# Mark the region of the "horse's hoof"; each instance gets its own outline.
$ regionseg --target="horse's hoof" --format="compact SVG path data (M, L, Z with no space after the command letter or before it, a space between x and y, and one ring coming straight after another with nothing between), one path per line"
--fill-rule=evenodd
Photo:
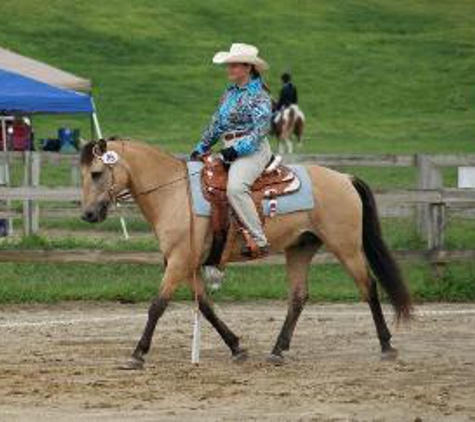
M381 358L382 361L393 361L397 359L398 353L397 349L393 348L394 347L390 347L382 351Z
M273 353L269 355L266 360L267 362L272 364L276 366L280 366L284 364L284 358L282 355Z
M145 361L142 359L134 357L131 357L128 361L123 364L119 366L119 369L124 370L142 370L144 367Z
M240 349L239 351L234 354L233 354L232 358L234 363L240 363L245 362L248 358L248 353L246 349Z

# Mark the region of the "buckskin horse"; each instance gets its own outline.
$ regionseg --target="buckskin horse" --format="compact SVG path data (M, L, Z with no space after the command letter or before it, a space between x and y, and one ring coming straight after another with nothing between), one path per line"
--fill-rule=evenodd
M204 281L199 271L211 248L212 238L209 218L196 216L191 206L187 171L185 162L164 151L141 142L119 139L106 141L102 140L89 143L83 148L81 155L81 169L83 180L82 218L92 224L106 220L108 209L124 191L129 191L157 236L165 261L165 269L159 293L151 302L144 331L125 368L142 369L157 324L179 284L186 283L193 289L201 312L217 331L231 351L234 360L245 360L247 351L241 347L239 338L216 314L207 297ZM265 229L273 252L284 251L290 292L287 315L268 360L279 364L284 360L283 352L288 350L297 321L308 298L307 273L313 257L322 245L334 254L357 284L363 298L369 305L381 348L382 358L391 359L398 353L391 345L391 335L386 323L379 300L376 279L380 283L394 309L397 320L410 319L412 312L411 298L397 264L391 256L383 240L373 194L367 184L358 178L316 165L307 165L307 169L313 188L315 207L310 210L275 216L266 220ZM231 252L230 261L241 260L239 244ZM115 159L110 161L103 159L103 154L112 152Z

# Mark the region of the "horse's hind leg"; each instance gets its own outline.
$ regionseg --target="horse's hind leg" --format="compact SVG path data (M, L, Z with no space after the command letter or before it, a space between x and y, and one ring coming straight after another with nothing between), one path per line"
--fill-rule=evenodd
M361 250L357 249L351 253L336 253L342 264L353 278L358 286L365 300L369 305L376 330L381 347L382 355L382 359L393 359L397 354L396 349L392 348L390 341L391 335L385 320L380 303L375 279L370 275L365 256Z
M368 298L368 302L376 328L381 347L382 355L382 359L389 360L394 359L397 355L397 350L391 346L391 334L386 323L379 299L376 280L372 277L371 278Z
M268 359L271 363L279 364L283 362L283 352L289 350L292 337L294 331L299 317L308 298L307 274L309 266L315 254L321 245L320 239L309 234L303 236L300 243L285 250L287 276L290 283L290 291L287 315L274 347Z
M302 143L303 130L303 126L301 122L299 120L296 125L294 131L294 135L295 135L297 140L297 144L298 148L302 147L303 141Z

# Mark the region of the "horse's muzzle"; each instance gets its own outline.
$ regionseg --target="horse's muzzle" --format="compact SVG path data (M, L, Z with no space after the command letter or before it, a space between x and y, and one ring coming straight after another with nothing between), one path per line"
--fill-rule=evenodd
M106 219L108 211L108 203L102 201L98 206L94 207L90 207L85 210L81 216L82 220L89 223L98 223L103 221Z

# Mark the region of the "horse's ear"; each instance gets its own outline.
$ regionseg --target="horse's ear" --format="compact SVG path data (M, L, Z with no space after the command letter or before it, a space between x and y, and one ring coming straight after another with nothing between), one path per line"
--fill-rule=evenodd
M99 149L101 153L103 153L107 152L107 141L101 138L97 142L97 146Z

